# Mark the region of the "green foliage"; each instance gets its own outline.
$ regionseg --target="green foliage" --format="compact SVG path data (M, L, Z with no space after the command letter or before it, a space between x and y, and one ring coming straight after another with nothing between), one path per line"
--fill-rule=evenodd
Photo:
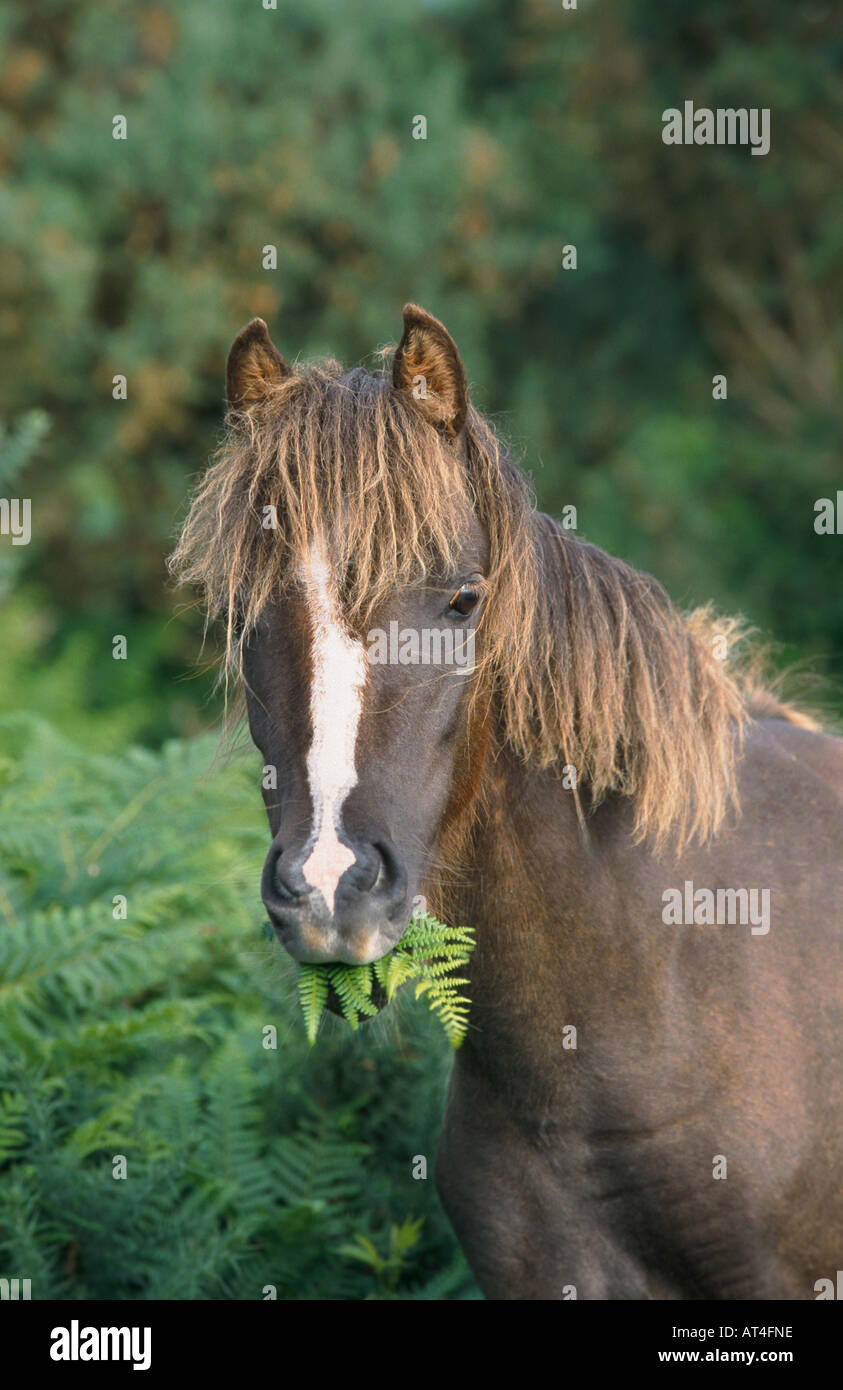
M354 1040L339 1019L326 1020L318 1053L311 1053L300 1028L294 963L261 937L257 885L266 842L255 767L238 757L220 758L211 739L168 743L158 754L132 748L121 756L84 754L37 717L22 714L0 718L0 1272L32 1280L33 1298L263 1298L269 1285L284 1299L475 1297L476 1292L429 1183L412 1179L412 1157L434 1152L446 1084L449 1050L426 1014L401 1008L401 1000ZM362 1240L391 1249L385 1267L337 1258L341 1249Z
M298 987L300 1003L305 1021L308 1040L311 1045L315 1042L318 1026L327 1001L330 983L328 971L305 966L299 969Z
M375 981L383 988L388 1003L392 1000L397 989L408 980L417 979L415 998L426 995L428 1008L438 1019L452 1048L460 1047L467 1028L470 1001L458 992L469 981L452 973L468 963L475 942L472 928L450 928L428 914L416 914L395 947L385 956L370 964L360 966L304 964L299 967L299 996L309 1044L314 1045L330 987L334 989L341 1006L343 1016L355 1031L363 1018L376 1016L378 1009L372 998Z
M365 1236L357 1235L351 1244L340 1247L340 1253L351 1259L358 1260L372 1270L378 1282L378 1294L369 1294L369 1298L393 1299L404 1267L407 1255L418 1242L424 1218L409 1219L400 1226L392 1226L389 1233L388 1253L385 1257L381 1255L372 1241Z
M73 653L79 697L98 710L124 708L128 692L103 661L102 632L144 633L148 700L131 690L137 735L150 740L208 725L203 684L173 692L172 682L195 661L202 627L197 613L175 624L161 564L194 477L220 434L225 353L236 332L255 313L265 317L288 358L329 352L354 363L400 332L399 305L413 297L444 319L462 347L479 406L495 414L524 454L544 508L576 504L580 532L654 572L682 602L717 601L842 674L841 547L813 533L813 503L839 484L843 109L843 29L828 6L713 0L702 8L667 0L605 0L578 8L497 0L289 3L115 0L105 7L74 0L34 8L0 0L0 120L4 149L0 212L0 419L47 406L52 428L22 473L38 519L31 545L16 559L56 627L33 653L41 666L87 635L91 644ZM669 149L661 141L661 112L688 97L703 105L772 107L772 149L761 159L741 147ZM713 374L728 376L728 400L712 401ZM114 113L127 116L128 140L110 138ZM113 374L127 375L128 399L112 399ZM412 139L414 114L427 115L427 140ZM562 247L577 246L577 270L562 269ZM263 269L264 245L277 246L277 270ZM59 701L43 712L65 725Z
M32 461L41 442L49 431L49 421L45 412L33 409L29 411L18 423L15 429L9 429L0 421L0 490L6 491L12 485L23 468Z

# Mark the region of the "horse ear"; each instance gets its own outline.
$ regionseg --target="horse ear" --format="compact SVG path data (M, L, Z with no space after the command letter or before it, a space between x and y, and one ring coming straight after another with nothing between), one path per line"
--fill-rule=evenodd
M227 363L227 394L229 406L233 409L245 411L264 397L270 388L291 374L291 368L271 341L266 324L262 318L255 318L238 334L231 347Z
M403 310L404 332L395 354L393 366L393 384L397 390L410 391L421 413L449 436L456 436L465 422L468 404L468 390L464 368L456 345L448 332L438 320L416 305L408 303Z

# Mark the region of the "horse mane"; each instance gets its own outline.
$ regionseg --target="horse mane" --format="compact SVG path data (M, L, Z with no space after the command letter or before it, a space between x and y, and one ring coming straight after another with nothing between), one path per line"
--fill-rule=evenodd
M247 412L229 414L229 431L197 490L169 567L181 581L202 586L207 622L221 615L226 629L224 672L237 678L241 640L286 586L297 582L298 565L322 533L330 534L347 621L364 631L370 614L395 586L415 584L451 570L472 511L487 532L490 559L472 700L495 701L502 734L526 762L541 768L572 766L593 807L613 790L633 800L636 835L662 846L712 836L735 801L735 765L744 724L755 708L810 723L777 701L733 656L742 629L736 619L718 622L708 608L681 616L655 580L578 538L535 509L526 478L510 459L489 422L469 407L462 455L423 418L406 393L395 391L386 372L350 371L329 360L297 369Z

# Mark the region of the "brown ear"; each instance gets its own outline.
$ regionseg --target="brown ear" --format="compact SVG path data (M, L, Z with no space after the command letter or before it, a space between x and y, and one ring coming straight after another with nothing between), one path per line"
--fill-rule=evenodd
M229 406L236 410L245 411L264 397L270 388L291 374L291 369L270 339L266 323L260 318L255 318L239 333L230 350L227 363L227 394Z
M450 436L458 435L465 421L468 404L468 391L464 369L454 340L439 321L414 304L408 304L403 309L404 333L395 354L393 366L393 383L396 389L410 391L418 409L434 424Z

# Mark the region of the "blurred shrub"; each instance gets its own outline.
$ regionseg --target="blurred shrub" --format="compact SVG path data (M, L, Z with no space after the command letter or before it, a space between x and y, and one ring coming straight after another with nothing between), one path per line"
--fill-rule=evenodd
M285 354L333 352L353 362L399 333L401 302L412 297L446 320L461 346L479 398L525 451L543 505L577 504L582 532L657 573L682 601L716 597L810 655L843 651L840 547L813 533L813 501L839 484L843 111L843 20L832 8L772 0L687 6L672 0L595 0L573 12L542 0L447 0L437 3L320 0L266 10L255 0L88 4L81 0L45 0L36 11L0 0L0 417L46 407L53 426L26 474L38 520L25 576L52 605L58 627L91 627L96 640L172 612L163 562L189 486L220 432L225 352L235 332L253 313L265 316ZM672 149L661 142L661 111L691 98L698 105L770 105L773 147L763 159L740 147ZM193 662L198 646L198 619L160 628L159 683ZM160 739L179 710L151 705L151 731ZM728 401L711 400L713 374L728 376ZM114 374L128 376L128 400L112 400ZM578 270L561 269L564 245L577 245ZM110 138L116 113L128 119L128 140ZM428 117L427 140L411 138L414 115ZM262 268L262 247L277 246L278 269Z

